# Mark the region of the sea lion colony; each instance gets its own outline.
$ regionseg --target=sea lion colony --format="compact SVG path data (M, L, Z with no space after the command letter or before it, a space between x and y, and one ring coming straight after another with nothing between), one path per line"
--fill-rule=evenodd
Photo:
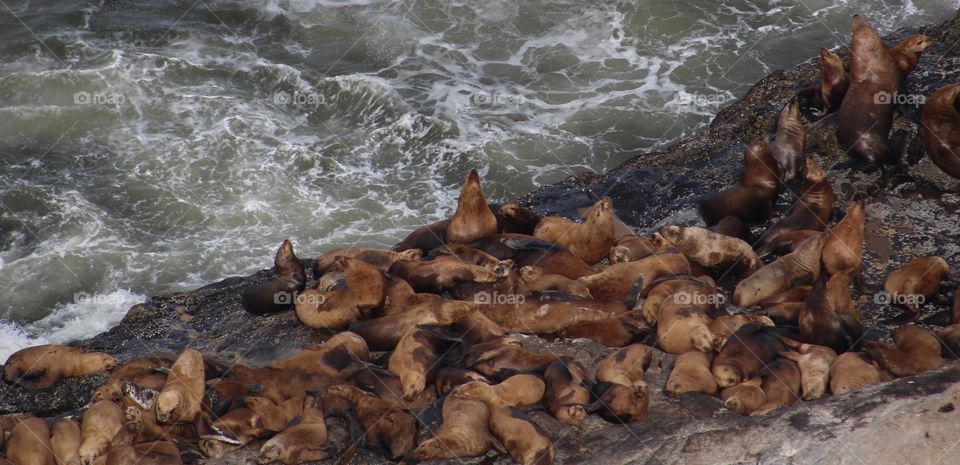
M662 389L671 396L692 392L720 397L728 409L746 415L762 415L804 401L936 368L960 350L960 293L952 310L952 325L933 332L911 323L893 331L894 346L866 340L851 289L863 289L861 268L866 204L856 200L832 227L835 194L814 156L804 153L804 129L796 99L784 107L773 142L761 137L747 146L742 174L735 186L702 196L699 207L708 227L665 226L650 237L616 234L612 201L604 197L585 213L582 224L558 217L542 218L518 205L490 206L483 197L477 172L468 174L453 218L417 229L393 250L350 248L327 252L313 263L314 287L306 290L307 272L286 240L275 255L276 278L244 290L240 302L254 316L293 309L301 322L312 327L340 331L325 342L263 367L234 366L187 348L176 358L140 358L119 365L111 356L53 344L28 348L9 357L2 378L30 389L48 389L61 378L111 372L80 418L64 418L52 424L26 413L0 416L6 457L16 465L175 464L222 455L242 447L258 447L260 463L293 464L341 455L358 442L394 460L425 461L479 456L496 449L522 464L550 464L554 456L553 440L524 412L542 408L564 424L579 425L593 412L609 422L637 422L647 415L650 389ZM822 113L840 111L838 135L854 157L877 163L890 161L888 134L894 105L866 101L870 92L895 92L930 40L916 35L888 51L865 20L854 16L852 56L849 75L831 52L821 51L823 82L810 86ZM932 159L952 177L959 174L957 84L935 91L923 113L921 134ZM936 292L951 270L942 258L924 256L889 274L883 285L887 298L910 312ZM615 349L594 368L569 358L525 349L511 333L533 333L592 339ZM648 386L644 378L655 348L677 355L665 386ZM417 419L408 411L440 402L443 424L417 444ZM747 225L766 225L779 194L793 191L799 201L753 242ZM371 351L390 352L383 367L371 362Z

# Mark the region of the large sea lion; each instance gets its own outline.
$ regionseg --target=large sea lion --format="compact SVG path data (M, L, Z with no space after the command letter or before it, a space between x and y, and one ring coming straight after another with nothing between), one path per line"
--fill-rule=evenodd
M893 332L893 338L896 348L887 345L876 341L869 341L864 348L864 352L879 363L881 367L895 376L900 377L916 375L937 368L943 364L944 360L941 356L941 344L937 337L927 329L911 324L898 327Z
M357 372L350 381L357 386L364 390L375 394L376 396L395 404L400 408L407 409L423 408L431 405L437 400L437 393L432 389L424 389L421 394L408 401L403 396L403 389L400 377L388 370L372 364L367 364L364 368ZM435 378L434 387L440 382L438 374ZM481 378L480 374L475 374Z
M939 168L952 177L960 179L960 112L957 105L957 96L960 92L960 83L943 86L933 93L927 100L921 116L921 133L926 151L930 158Z
M513 407L488 405L490 416L489 426L491 431L514 461L521 465L552 465L555 455L555 448L552 440L534 421L521 411Z
M90 465L99 457L106 453L111 441L123 426L125 421L124 413L121 407L109 400L102 400L95 403L84 412L81 427L82 442L78 452L82 465Z
M649 286L649 291L645 294L642 304L638 300L637 305L641 307L641 313L645 321L651 326L657 324L661 305L666 298L685 288L687 298L695 296L707 298L718 304L717 291L714 280L706 276L696 277L685 275L674 275L664 277L655 281ZM691 304L694 299L690 299Z
M700 351L691 351L680 355L675 361L667 381L666 388L667 393L671 395L678 395L690 392L698 392L710 395L716 394L718 387L711 370L712 354L706 354Z
M891 159L889 144L889 134L892 124L894 107L893 102L894 94L899 90L901 77L899 69L874 28L858 15L854 15L850 23L853 35L850 66L851 82L838 111L838 139L844 149L853 156L870 163L878 162L885 163Z
M160 423L174 424L179 423L192 423L201 412L201 407L205 394L205 369L202 355L198 351L188 348L183 351L171 367L165 384L157 398L154 406L156 418Z
M830 368L830 390L833 395L838 395L848 392L857 390L865 386L893 379L890 375L880 369L876 362L862 352L845 352L836 358Z
M717 316L712 322L709 327L710 332L714 337L713 345L716 350L721 349L731 335L744 325L751 323L757 323L766 326L775 326L774 322L768 317L763 315L739 314L730 315L726 314Z
M343 380L349 379L369 357L370 350L365 340L358 334L348 331L344 331L335 335L323 343L306 349L288 358L270 363L270 367L288 370L296 370Z
M743 381L759 375L763 366L773 361L779 353L785 351L788 346L781 340L778 328L766 326L754 322L740 327L731 337L712 361L711 370L719 387L724 388L736 385Z
M669 275L682 274L690 274L690 263L679 249L672 247L667 247L657 253L636 261L613 264L601 272L579 279L589 288L592 297L599 300L622 301L626 299L629 292L636 282L641 279L637 289L641 296L646 294L658 278Z
M388 370L400 378L403 396L405 400L410 401L421 395L432 380L431 378L437 363L442 355L443 341L430 331L416 327L407 331L400 340L388 360Z
M425 303L439 304L443 299L441 295L430 293L417 293L410 285L407 281L401 278L395 277L388 280L388 284L384 303L380 312L375 312L370 315L373 317L379 317L392 315L405 312L410 308Z
M793 182L798 173L798 162L802 162L804 151L806 134L800 115L800 106L798 100L793 98L782 110L778 119L777 131L775 140L769 147L770 152L779 167L780 178L782 185L787 185Z
M920 306L929 298L935 294L943 280L949 276L951 269L944 259L936 256L931 256L913 259L902 268L891 272L886 278L883 285L886 298L890 303L905 306L912 314L917 314Z
M736 285L733 296L733 305L748 307L792 288L811 284L820 277L820 269L821 251L825 238L821 234L805 241L794 251L761 268Z
M425 254L430 252L434 249L443 245L447 242L447 231L451 222L451 219L445 219L421 227L415 230L411 233L399 243L393 247L394 251L401 252L413 249L419 249Z
M862 256L864 237L865 215L865 202L861 200L852 203L845 215L834 227L829 230L826 236L821 254L822 272L828 275L833 275L845 270L852 270L852 275L858 282L862 281Z
M281 403L292 398L302 398L306 392L323 392L330 386L341 383L342 381L326 376L294 370L274 368L269 366L254 368L247 367L241 364L237 364L231 368L229 375L231 381L251 386L256 386L258 396L267 398L276 403Z
M253 314L258 315L281 312L290 309L294 302L295 296L304 289L306 282L306 273L303 265L294 253L290 240L284 240L275 255L274 263L275 275L272 279L253 285L245 289L241 296L241 302L244 309Z
M759 268L762 264L751 246L742 240L737 238L713 232L707 229L696 227L666 226L660 229L660 234L683 253L691 263L695 263L724 275L729 272L733 272L739 276L748 276Z
M706 194L699 200L699 210L707 225L711 226L728 216L735 216L745 223L756 223L764 221L769 217L778 188L779 181L778 166L769 149L766 137L760 137L752 141L746 149L743 169L737 184L722 191Z
M598 399L590 410L599 410L602 417L609 421L627 423L641 420L646 414L649 404L648 386L644 379L644 373L651 363L653 353L651 349L641 344L634 344L609 354L597 367L596 374L597 384L594 389Z
M97 352L87 352L78 348L54 344L45 344L21 349L9 356L3 367L3 379L8 382L15 383L29 389L35 390L51 388L57 381L65 377L86 376L104 372L113 369L116 365L116 360L108 354Z
M541 218L538 214L514 202L501 205L496 213L498 218L498 230L505 233L516 233L532 235Z
M834 275L829 281L841 280L846 286L828 286L828 279L824 276L819 278L812 291L802 306L798 315L798 324L801 340L805 342L829 347L839 353L854 349L858 345L863 333L863 327L856 314L851 315L838 310L837 302L846 302L852 307L849 295L849 279L839 275Z
M578 223L559 217L546 217L541 220L532 234L539 239L559 244L587 263L592 264L599 262L608 252L613 245L614 239L613 203L609 197L604 197L586 212L584 224Z
M446 241L456 243L470 243L497 232L497 218L492 212L483 196L480 185L480 179L476 170L471 170L460 191L457 208L446 231Z
M786 217L767 230L758 242L758 254L765 254L765 250L773 244L776 248L783 248L784 244L774 244L776 240L787 233L799 231L821 231L825 230L832 217L835 198L833 190L825 174L813 156L806 158L806 167L804 180L799 189L799 199L791 208ZM810 234L800 236L801 242Z
M51 448L49 428L44 420L34 417L29 417L21 420L13 428L6 441L6 457L16 465L54 465L55 461ZM83 462L83 465L90 465L92 460Z
M711 353L714 349L714 337L709 328L713 320L709 315L715 304L710 298L716 298L716 294L710 294L704 295L696 284L690 284L679 289L674 293L664 299L660 306L657 322L657 346L662 350L669 353L681 354L690 350L699 350L705 353Z
M788 339L784 339L787 344L797 352L780 352L781 358L792 360L798 365L801 373L801 383L804 400L813 400L821 398L825 394L830 378L830 369L837 355L833 349L823 346L802 343Z
M352 322L366 316L372 311L383 306L386 293L386 279L379 269L359 259L341 256L336 258L330 271L319 279L316 288L304 291L296 299L295 308L298 319L307 326L320 329L340 329ZM394 265L414 262L397 261Z
M299 421L264 443L259 452L258 463L265 464L279 461L287 465L294 465L304 462L323 460L329 456L328 452L322 447L327 439L327 431L322 407L318 395L312 394L305 397L302 411L299 415Z
M496 442L489 428L490 413L485 404L478 400L463 398L455 396L449 396L444 399L442 406L442 414L443 422L430 439L425 440L419 444L413 453L413 457L418 461L448 460L479 456L485 454Z

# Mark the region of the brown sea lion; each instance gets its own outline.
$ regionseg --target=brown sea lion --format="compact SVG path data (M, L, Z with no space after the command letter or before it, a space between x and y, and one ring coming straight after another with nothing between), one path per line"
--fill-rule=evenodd
M542 354L523 348L517 339L512 336L505 336L480 343L472 345L465 356L463 362L464 366L480 373L489 378L502 380L519 373L525 373L541 371L547 365L556 360L556 356L552 354Z
M480 312L473 312L465 318L454 323L450 327L463 335L464 339L480 342L492 340L506 335L506 331L497 324Z
M571 279L559 274L546 274L542 268L535 266L525 266L519 269L520 280L517 281L516 292L528 296L548 291L556 291L564 294L588 298L592 297L589 290L584 283L578 280Z
M442 355L441 351L444 347L443 341L432 332L428 330L417 328L412 328L405 333L388 359L388 370L400 378L403 396L405 400L410 401L420 396L430 383L438 361Z
M764 258L773 255L783 255L795 251L799 245L811 237L821 234L822 231L812 230L797 230L793 231L786 231L779 234L761 247L759 245L756 249L757 257Z
M492 272L499 278L503 278L509 275L514 266L512 260L501 260L481 250L462 244L455 244L451 243L434 250L430 257L432 259L442 255L447 255L452 256L466 263L486 268Z
M496 442L489 428L490 413L485 404L478 400L471 399L454 396L449 396L444 399L442 406L442 414L443 422L432 437L420 443L414 451L413 456L417 461L448 460L479 456L485 454Z
M559 274L569 278L574 279L595 273L591 266L561 246L547 241L543 241L530 236L519 234L497 234L471 244L472 247L482 250L502 260L512 260L516 267L531 266L538 266L542 268L549 274Z
M371 317L379 317L392 315L405 312L411 307L426 303L438 304L444 299L440 295L429 293L418 293L412 288L408 282L401 278L390 278L388 282L384 304L381 312L375 312L371 313Z
M771 154L779 167L780 179L783 185L793 182L798 173L798 163L802 163L804 151L806 134L800 115L800 104L794 97L782 110L778 119L776 138L769 148Z
M280 312L290 309L297 294L304 290L306 282L306 274L304 266L294 252L292 245L289 240L284 240L275 255L274 264L275 275L272 279L247 287L241 295L241 302L244 309L253 314L260 315Z
M665 299L682 289L686 289L687 294L694 293L705 296L714 296L717 292L714 280L706 276L696 277L685 275L677 275L662 278L652 283L642 302L641 312L644 319L650 325L655 325L658 320L661 305Z
M844 278L842 274L831 277L830 281L840 280L845 286L830 286L825 275L819 278L812 291L800 309L798 316L798 324L801 342L827 346L839 353L854 349L858 345L863 333L863 328L858 316L849 314L838 308L838 302L845 302L847 306L852 307L852 301L849 295L849 278Z
M960 83L943 86L927 98L921 117L921 134L926 151L930 158L939 168L952 177L960 179L960 112L957 107L957 96L960 92Z
M482 381L471 381L455 388L452 392L452 396L456 397L480 400L491 405L518 407L518 408L527 407L538 403L544 398L546 390L546 384L540 377L530 374L518 374L510 377L497 384L492 384Z
M744 415L749 415L761 407L766 402L765 393L762 387L763 380L759 378L753 378L722 390L719 397L724 401L724 406L734 412Z
M12 413L10 414L0 415L0 450L2 450L5 441L15 427L23 420L29 417L30 415L23 413Z
M264 443L259 452L258 461L261 465L278 461L288 465L294 465L304 462L324 460L329 456L328 452L322 448L327 439L327 432L324 415L319 396L310 394L305 397L302 411L299 415L299 421Z
M854 15L851 21L852 37L850 69L851 82L838 111L838 139L845 151L853 156L869 163L889 161L892 155L889 148L889 133L892 126L894 105L893 96L899 90L901 77L899 69L874 28L858 15Z
M534 231L533 236L539 239L559 244L588 264L598 263L609 251L613 245L614 239L613 206L610 197L604 197L586 212L584 223L577 223L561 217L546 217L541 220Z
M106 453L111 441L126 421L124 413L120 406L108 400L102 400L95 403L84 412L81 427L81 434L82 440L78 453L82 465L89 465L100 456Z
M833 190L826 176L815 157L811 156L806 159L806 167L804 180L799 189L799 198L784 218L768 229L757 243L758 250L763 250L783 234L798 231L821 231L825 230L832 217L835 198ZM798 239L803 240L806 236L801 235Z
M630 234L622 237L617 240L615 245L609 251L608 258L611 264L633 261L646 257L656 252L656 248L649 238Z
M799 400L801 389L801 371L796 363L789 359L779 358L771 364L765 367L762 374L763 378L762 388L764 393L764 403L750 414L754 415L763 415L780 408L791 406Z
M796 325L799 317L800 311L803 308L804 302L785 302L768 306L756 311L757 313L768 317L776 323L790 325Z
M548 334L556 333L574 324L584 321L594 321L614 317L627 311L627 307L623 303L615 301L591 300L577 300L571 301L561 300L544 302L525 299L517 304L480 304L476 306L478 310L504 330L508 332L520 332L525 333Z
M304 393L310 391L324 392L329 386L341 383L342 381L326 376L303 372L298 370L291 370L268 367L269 366L253 368L238 364L231 368L229 379L242 384L256 387L258 396L267 398L276 403L281 403L288 399L303 397Z
M718 387L711 370L711 364L713 355L694 350L680 355L675 361L667 381L666 388L667 393L671 395L678 395L690 392L700 392L711 396L717 393Z
M51 435L50 442L56 465L81 465L79 450L83 439L80 424L73 419L65 418L55 423L51 429Z
M822 234L805 241L794 251L761 268L736 285L733 296L733 305L748 307L792 288L811 284L819 278L820 272L821 249L825 239Z
M415 230L411 233L399 243L393 247L394 251L401 252L413 249L419 249L425 254L440 246L444 245L447 241L447 230L451 222L451 219L445 219L421 227Z
M869 341L864 348L864 352L879 363L880 367L898 377L911 376L940 367L945 362L941 355L941 344L937 337L928 330L915 325L910 324L896 328L892 335L896 348L887 345L876 341Z
M416 292L441 293L450 289L461 282L492 283L501 278L494 272L484 267L465 262L452 255L439 255L432 260L415 262L407 261L398 261L391 266L390 273L395 276L407 280Z
M431 405L437 400L437 393L432 389L424 389L418 396L408 401L403 396L403 389L400 377L388 370L368 363L364 368L359 371L351 378L351 382L365 391L373 393L378 397L395 404L399 407L405 409L423 408ZM435 375L435 383L439 382Z
M516 233L532 235L534 230L541 220L540 216L534 212L521 206L514 202L502 205L497 211L498 221L498 231L505 233Z
M937 292L941 282L949 276L951 269L944 259L936 256L930 256L913 259L902 268L891 272L884 281L884 290L886 299L889 303L905 306L912 314L917 314L920 306Z
M657 346L662 350L669 353L681 354L691 350L699 350L705 353L711 353L714 349L714 337L709 328L712 323L712 319L709 315L716 302L709 300L717 298L715 293L703 295L697 285L693 284L682 287L672 294L664 299L660 306L657 322Z
M778 328L766 326L754 322L743 326L734 333L712 361L711 370L719 387L724 388L736 385L743 381L759 375L763 366L773 361L779 353L785 351L787 347L778 334Z
M244 399L244 406L253 412L260 420L262 427L274 433L278 433L284 430L288 425L292 421L302 412L304 399L303 397L298 397L285 400L279 403L273 401L265 397L249 396Z
M622 347L652 332L652 328L645 322L641 312L632 311L610 318L591 321L582 321L567 327L557 333L561 336L572 339L582 338L592 340L608 347Z
M820 94L822 102L822 113L825 115L836 111L839 109L850 83L850 76L847 72L840 58L835 54L824 48L820 48L820 65L821 73Z
M513 407L488 405L490 416L489 426L491 431L514 461L521 465L552 465L555 455L555 448L552 440L534 421L521 411Z
M343 384L330 387L327 391L328 395L344 397L352 403L354 411L365 433L367 445L385 451L389 459L397 459L407 454L414 446L417 430L416 422L413 416L395 407L390 403L364 392L353 386Z
M608 382L621 384L629 386L633 385L646 384L643 380L645 372L651 364L653 351L650 347L642 344L633 344L611 353L598 364L596 371L596 381L601 382Z
M653 352L650 348L641 344L634 344L609 354L598 366L596 372L597 384L594 389L598 399L589 410L599 410L602 417L609 421L626 423L638 421L645 417L649 402L648 385L643 379L644 373L651 363Z
M419 325L433 324L440 325L451 325L466 318L479 307L467 302L447 300L436 304L428 303L415 306L402 313L356 322L350 325L350 330L364 339L372 350L377 351L392 350L409 330Z
M738 314L732 315L720 315L713 319L709 329L714 338L714 348L717 350L721 349L731 335L744 325L751 323L757 323L766 326L774 326L774 322L767 316L763 315Z
M544 403L550 413L561 422L571 425L581 425L587 416L586 405L590 403L591 394L587 384L593 384L586 369L578 362L572 360L558 359L547 366L544 373L546 388L544 395Z
M151 377L157 373L157 369L162 369L169 368L174 362L175 358L159 357L147 357L145 358L133 359L115 368L106 382L95 391L91 401L95 402L103 399L112 400L116 403L121 404L123 399L122 386L126 383L133 383L138 384L144 377Z
M890 375L880 369L876 362L861 352L847 352L839 355L831 366L829 375L830 381L830 390L833 395L838 395L857 390L863 387L892 379Z
M445 366L438 369L434 379L434 386L438 394L445 395L449 393L458 386L474 381L490 384L490 381L486 379L483 375L472 370L449 366Z
M235 449L250 442L255 439L269 437L277 433L265 426L260 416L251 409L242 407L230 411L212 422L212 429L217 432L222 432L224 437L203 438L211 441L200 441L199 446L207 457L220 457L225 453Z
M933 44L932 39L922 34L916 34L907 37L894 47L889 49L889 52L896 65L901 77L906 77L915 67L919 61L921 54Z
M49 428L44 420L34 417L29 417L21 420L13 428L6 441L6 457L16 465L54 465L55 461L51 448ZM83 465L89 465L92 461L83 463Z
M288 358L276 361L267 366L288 370L296 370L343 380L349 379L360 367L362 362L369 360L370 350L365 340L358 334L348 331L343 331L335 335L322 344L307 348Z
M781 357L795 362L799 367L801 374L801 383L804 400L813 400L821 398L826 392L830 378L830 368L837 356L836 352L828 347L802 343L785 338L784 341L797 352L780 352Z
M638 288L641 296L651 289L654 281L663 276L679 274L690 274L690 264L684 255L676 248L668 247L655 254L633 262L618 263L610 266L603 271L580 279L590 290L591 296L599 300L622 301L626 299L631 288L639 278L643 278Z
M865 215L865 202L861 200L851 204L843 218L832 228L827 232L822 251L822 270L824 274L833 275L845 270L852 270L852 275L858 282L862 282L862 256L864 237Z
M743 169L738 183L724 190L704 195L699 202L699 210L707 225L711 226L728 216L736 217L745 223L756 223L764 221L769 217L778 188L779 181L778 166L769 149L766 137L755 138L748 146L745 153Z
M480 179L476 170L471 170L460 191L457 208L446 231L446 242L467 244L481 239L486 236L497 233L497 219L491 210L483 196L480 185Z
M935 332L941 343L942 347L942 356L954 359L960 358L960 324L953 324L949 326L935 329Z
M135 443L141 425L136 422L130 422L123 425L112 440L110 444L104 465L182 465L179 451L173 443L165 441L146 443Z
M331 271L321 277L316 288L304 291L296 299L295 308L298 319L307 326L319 329L339 329L366 316L375 309L382 307L386 293L386 279L379 269L358 259L340 256L336 258ZM401 263L419 263L415 262L397 261L394 266Z
M19 350L10 355L3 367L3 379L8 382L17 384L32 390L46 389L52 387L56 382L65 377L88 376L113 369L116 365L116 360L108 354L97 352L87 352L78 348L54 344L44 344Z
M127 422L133 421L139 423L139 428L137 442L170 441L181 443L195 440L197 436L196 426L192 424L169 425L165 424L160 424L156 419L152 409L148 410L135 405L124 408L124 417Z
M749 230L743 222L738 218L734 216L728 216L723 218L718 222L708 228L710 231L743 240L748 241L750 235Z
M182 352L170 369L166 383L155 401L155 411L156 419L161 423L173 424L180 423L192 423L201 412L201 405L205 396L205 370L202 355L196 350L188 348Z
M682 252L691 263L695 263L715 271L723 275L732 272L739 276L748 276L759 268L762 264L751 246L747 243L737 238L713 232L707 229L696 227L666 226L660 229L659 233Z
M423 252L419 249L410 249L400 252L378 249L355 247L348 247L333 250L326 252L315 261L313 265L313 274L317 277L324 275L334 267L336 257L340 256L344 256L358 259L378 268L383 272L387 272L393 263L400 260L411 261L418 261L423 257Z

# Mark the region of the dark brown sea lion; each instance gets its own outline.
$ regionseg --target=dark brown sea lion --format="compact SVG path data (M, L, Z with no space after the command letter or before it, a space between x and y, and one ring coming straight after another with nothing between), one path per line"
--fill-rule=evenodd
M723 218L718 222L708 228L710 230L716 233L740 239L749 242L750 232L744 223L738 218L734 216L728 216Z
M949 276L951 269L944 259L936 256L929 256L911 260L906 266L890 273L884 281L884 288L885 296L891 304L901 305L907 308L911 313L916 314L923 303L936 293L942 281Z
M634 344L609 354L597 367L596 374L597 384L594 389L598 398L591 410L598 409L602 417L609 421L628 423L640 420L645 417L649 402L648 386L644 379L644 373L651 363L653 352L650 348L641 344Z
M892 379L888 373L879 368L878 363L862 352L845 352L836 358L830 368L830 390L833 395L838 395L857 390L863 387Z
M819 278L813 289L801 308L798 317L798 323L801 341L829 347L839 353L854 349L858 345L863 334L863 327L856 314L851 315L838 308L838 302L849 302L848 306L852 307L852 302L849 295L849 278L845 279L842 275L834 275L829 281L841 280L847 286L828 286L828 279L824 276Z
M761 268L736 285L733 296L733 305L748 307L795 287L812 284L820 275L821 250L825 239L821 234L805 241L794 251Z
M179 449L171 442L161 441L146 443L137 443L136 441L140 427L138 422L129 422L122 426L110 443L105 465L182 465Z
M400 252L413 249L419 249L425 254L430 252L434 249L443 245L447 242L447 230L451 222L451 219L445 219L421 227L415 230L399 243L393 247L393 250Z
M589 339L608 347L622 347L652 332L652 328L645 322L641 312L631 311L611 318L589 321L583 321L566 327L557 334L566 338L575 339L580 338Z
M715 379L711 371L711 365L713 354L706 354L700 351L691 351L677 356L667 381L666 390L669 395L679 395L689 392L698 392L710 395L716 394L718 387Z
M890 54L896 65L901 77L906 77L915 67L919 61L921 54L933 44L932 39L922 34L916 34L907 37L894 47L889 49Z
M288 465L294 465L305 462L325 460L330 454L322 447L327 439L327 431L322 407L318 395L308 395L304 400L304 406L297 423L270 439L259 450L258 463L266 464L278 461Z
M368 315L374 310L383 306L386 294L386 280L383 274L378 268L358 259L340 256L335 258L335 262L330 271L319 279L316 288L304 291L296 299L295 308L298 319L307 326L319 329L339 329ZM397 261L394 266L401 263L414 263L416 262Z
M351 382L365 391L373 393L378 397L395 404L399 407L405 409L423 408L431 405L437 400L437 393L432 389L424 389L420 395L409 401L404 398L402 384L400 377L386 369L368 363L365 368L357 372L351 380Z
M281 403L288 399L295 398L302 398L306 392L322 392L332 385L342 383L342 381L326 376L294 370L282 369L265 366L265 367L252 368L238 364L231 368L229 375L230 380L246 385L256 387L258 396L267 398L276 403Z
M420 443L412 455L418 461L448 460L479 456L484 454L497 442L489 428L490 413L486 405L482 401L454 396L449 396L444 399L442 406L442 414L443 422L435 432L432 437Z
M354 247L348 247L332 250L324 253L321 257L317 258L313 265L313 272L316 277L322 276L332 269L338 256L344 256L358 259L376 267L384 272L388 271L391 265L398 260L417 261L421 259L423 254L420 249L410 249L400 252L388 250Z
M786 233L798 231L821 231L825 230L832 217L835 198L833 190L826 175L814 157L810 156L806 160L806 167L804 180L799 189L799 199L791 208L787 216L768 229L757 243L758 251L763 250L777 238Z
M612 200L608 197L604 197L586 212L584 223L577 223L561 217L552 216L541 219L534 232L533 236L539 239L559 244L568 250L588 264L598 263L608 253L614 242L614 228Z
M743 381L759 375L763 366L773 361L781 351L785 351L787 347L780 337L778 328L766 326L754 322L741 327L731 336L712 362L711 370L719 387L724 388L736 385Z
M516 267L531 266L541 267L547 274L558 274L573 279L595 273L591 266L560 245L537 239L532 236L520 234L497 234L471 244L472 247L482 250L502 260L512 260Z
M921 118L921 133L926 151L930 158L939 168L952 177L960 179L960 113L957 106L957 96L960 92L960 84L944 85L936 91L927 99Z
M489 235L497 233L497 219L490 209L481 191L479 175L475 170L471 170L461 189L456 211L451 220L446 232L446 242L467 244L481 239Z
M714 338L714 348L717 350L721 349L731 335L744 325L751 323L757 323L766 326L774 326L774 322L769 317L762 315L740 314L728 315L720 315L713 319L709 329Z
M777 163L770 151L765 136L752 141L746 149L743 169L737 184L724 190L704 195L699 202L699 210L707 225L711 226L728 216L736 217L745 223L756 223L764 221L769 217L773 202L778 190L779 179Z
M456 387L473 381L477 381L489 384L490 382L482 375L472 370L449 366L445 366L438 369L434 379L434 385L438 394L445 395L449 393Z
M898 327L893 332L893 338L896 348L887 345L876 341L870 341L865 345L864 350L870 357L878 362L881 367L895 376L900 377L916 375L937 368L943 364L944 360L941 356L941 344L935 335L928 330L915 325L911 324Z
M646 295L658 278L671 275L691 273L689 261L677 248L669 247L663 249L652 255L636 261L613 264L601 272L579 279L590 289L591 295L597 300L622 301L626 299L630 290L638 279L643 278L637 289L640 296Z
M824 115L837 111L839 109L850 83L850 76L847 72L840 58L835 54L824 48L820 48L820 63L821 73L820 94L822 101L822 110Z
M294 253L290 240L284 240L276 253L274 263L275 276L271 279L251 286L244 290L241 297L241 302L244 309L253 314L260 315L280 312L290 309L294 302L294 297L304 289L306 281L306 273L303 265Z
M65 377L84 376L92 375L113 369L117 363L113 357L107 354L98 352L87 352L78 348L54 344L45 344L21 349L9 356L3 367L3 379L8 382L17 384L32 390L46 389L52 387L56 382Z
M784 107L779 116L778 121L776 137L773 143L769 147L770 152L779 167L780 179L783 185L793 182L798 173L798 164L803 162L803 158L806 135L803 123L800 117L800 106L797 99L793 99Z
M498 228L501 233L516 233L532 235L536 227L539 223L541 219L539 215L532 211L523 207L516 203L509 203L501 206L497 211L498 221L499 221Z

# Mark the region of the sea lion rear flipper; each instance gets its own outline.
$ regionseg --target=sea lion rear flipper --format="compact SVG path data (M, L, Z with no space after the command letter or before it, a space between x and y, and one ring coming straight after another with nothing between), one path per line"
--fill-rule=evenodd
M501 244L513 250L544 251L553 251L562 249L561 245L551 242L538 239L523 239L512 237L500 238Z

